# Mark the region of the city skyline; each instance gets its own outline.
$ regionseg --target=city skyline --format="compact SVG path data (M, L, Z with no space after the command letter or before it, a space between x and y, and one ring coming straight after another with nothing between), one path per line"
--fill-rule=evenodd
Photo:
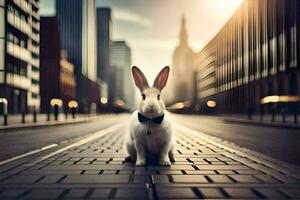
M117 0L109 1L105 0L99 1L96 0L96 7L110 7L112 10L112 36L113 40L126 40L131 47L132 51L132 64L141 67L148 76L151 84L161 67L172 64L172 54L179 41L178 39L182 14L186 16L187 26L187 31L189 35L189 42L194 51L199 51L221 28L242 2L242 0L229 0L225 2L224 0L190 0L186 2L178 1L170 3L170 1L151 1L151 3L143 0L138 2L130 0L121 1ZM54 0L41 0L41 15L55 15Z

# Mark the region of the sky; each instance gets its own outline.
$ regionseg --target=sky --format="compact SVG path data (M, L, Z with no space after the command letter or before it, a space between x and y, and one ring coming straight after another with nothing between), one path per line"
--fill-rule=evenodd
M131 48L132 52L132 65L136 65L142 69L148 78L151 85L156 75L162 67L168 65L172 68L172 55L178 43L178 39L180 28L181 17L184 15L186 19L186 23L189 39L189 43L195 52L199 52L217 33L240 5L243 0L96 0L96 7L111 7L112 11L112 23L113 21L112 34L113 40L125 40ZM41 15L55 15L55 0L41 0L40 11Z

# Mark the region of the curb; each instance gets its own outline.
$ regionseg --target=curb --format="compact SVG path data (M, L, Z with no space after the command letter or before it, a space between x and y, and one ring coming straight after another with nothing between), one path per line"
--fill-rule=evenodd
M271 127L285 128L296 129L300 129L300 125L298 124L279 123L269 122L265 122L255 121L240 119L229 119L223 118L223 121L227 123L238 123L252 125L266 126Z
M45 122L37 123L28 125L24 124L13 125L3 126L0 127L0 132L13 131L11 130L22 129L32 129L45 127L56 126L81 123L91 121L97 119L98 119L99 116L95 117L93 117L80 119L70 120L72 121L68 121L54 122L56 121Z

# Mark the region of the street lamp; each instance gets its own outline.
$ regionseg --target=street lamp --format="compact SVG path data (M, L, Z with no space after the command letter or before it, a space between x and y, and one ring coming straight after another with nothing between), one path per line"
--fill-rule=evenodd
M8 124L7 121L8 105L8 102L6 98L0 98L0 105L2 102L3 106L3 110L4 120L4 125L7 125Z
M100 101L102 104L107 104L108 103L108 99L106 97L102 97L101 96Z
M78 103L75 101L69 101L68 103L68 107L71 108L72 112L72 117L74 120L75 116L75 110L78 106Z
M212 108L216 107L217 103L214 101L212 100L208 100L210 101L206 101L208 102L206 103L208 107Z

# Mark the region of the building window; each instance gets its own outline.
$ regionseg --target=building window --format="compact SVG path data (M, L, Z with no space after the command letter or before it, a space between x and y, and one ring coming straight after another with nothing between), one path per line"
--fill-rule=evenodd
M33 99L37 99L38 97L39 96L35 93L31 93L33 94L31 95Z

